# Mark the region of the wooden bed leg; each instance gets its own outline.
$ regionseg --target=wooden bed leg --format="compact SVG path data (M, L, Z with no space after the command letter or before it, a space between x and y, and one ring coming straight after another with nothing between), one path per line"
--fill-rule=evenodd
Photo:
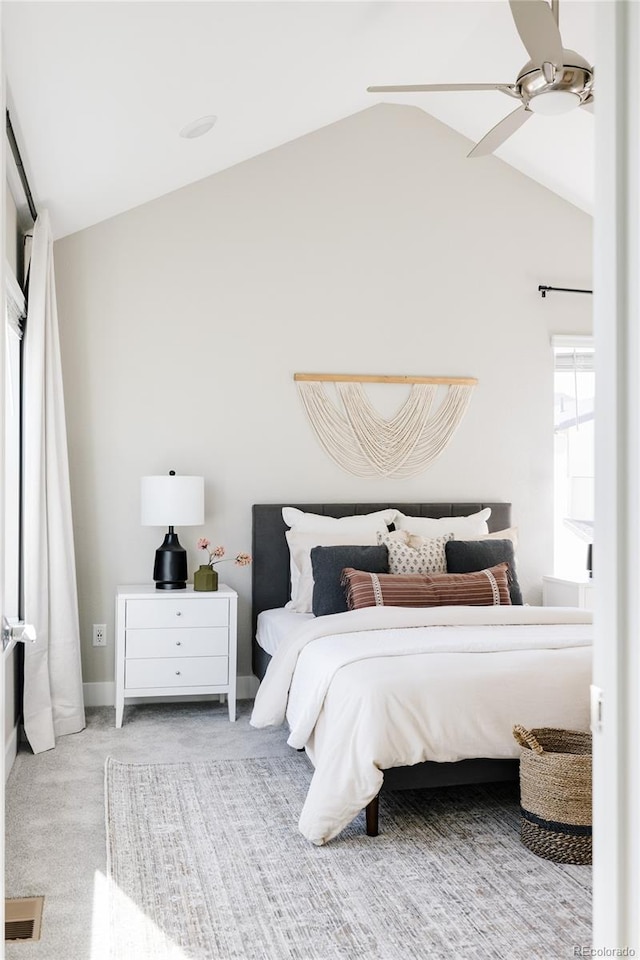
M379 795L376 795L365 808L366 826L366 835L373 837L378 835Z

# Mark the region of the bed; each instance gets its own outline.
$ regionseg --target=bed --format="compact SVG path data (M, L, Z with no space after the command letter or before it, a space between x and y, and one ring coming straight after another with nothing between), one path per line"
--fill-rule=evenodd
M340 650L355 640L352 633L376 628L376 641L390 631L390 637L406 636L421 643L418 629L407 633L405 628L426 627L430 643L441 635L451 638L447 608L441 608L439 613L388 608L378 608L377 614L361 610L329 617L303 618L297 631L292 628L292 637L300 635L300 650L289 658L292 665L290 677L280 668L281 699L295 693L295 688L304 685L295 676L295 662L303 660L300 651L318 649L322 634L330 634L321 642ZM264 678L271 656L255 639L259 615L264 611L283 608L290 595L289 553L285 535L287 528L282 518L282 504L260 504L253 507L253 669L257 677ZM518 772L517 751L513 749L508 756L495 756L498 751L493 747L494 756L477 755L449 761L423 759L416 763L413 751L410 763L398 765L394 758L388 766L374 772L382 779L382 790L392 790L517 779ZM562 660L562 675L576 675L574 684L579 702L576 707L557 713L557 719L571 718L573 727L586 729L588 720L588 674L589 666L587 613L575 611L568 614L548 608L516 608L507 616L522 625L550 624L563 619L566 624L556 629L570 636L555 660ZM511 518L510 503L483 503L305 504L300 505L288 504L306 512L336 517L366 514L393 507L413 517L463 517L490 506L489 531L493 532L510 527ZM307 699L312 702L316 693L298 692L298 731L293 731L290 741L297 749L306 748L316 767L315 780L318 774L317 753L322 737L331 741L331 732L326 729L327 721L322 711L323 694L313 721L305 717ZM316 797L316 813L302 812L301 831L315 843L324 843L343 828L345 815L355 815L346 802L340 810L340 827L329 820L336 816L335 811L319 825ZM401 658L380 646L379 655L369 665L347 662L333 669L336 677L358 690L359 678L377 663L392 664L394 669L401 669ZM359 809L366 808L366 828L369 835L378 833L378 789L370 796L372 780L355 771L355 778L360 783L363 802ZM268 686L275 687L271 672L265 695L256 702L258 716L256 726L284 720L284 715L278 716L281 705L273 710L274 696ZM517 657L522 640L516 638L505 651L491 650L496 656ZM477 633L490 628L473 626L478 608L466 608L462 620L471 618L468 624ZM422 664L427 647L406 650L408 665L418 663L411 657L419 655ZM456 651L447 645L446 654L438 653L437 645L430 662L435 664L442 656L450 662ZM388 619L388 631L378 629L371 616ZM504 608L493 608L496 619L488 621L502 625ZM469 630L463 631L465 639L458 653L467 653ZM554 639L548 654L537 651L535 657L552 656ZM344 762L342 771L333 771L335 779L345 775ZM268 710L264 705L270 695L273 702ZM311 670L321 674L322 668L316 664ZM548 626L537 626L536 630L547 631ZM572 642L573 631L580 639ZM404 634L393 633L399 629L405 629ZM513 626L512 631L520 630L522 626ZM348 749L355 750L354 744L350 743ZM299 664L299 674L305 673Z

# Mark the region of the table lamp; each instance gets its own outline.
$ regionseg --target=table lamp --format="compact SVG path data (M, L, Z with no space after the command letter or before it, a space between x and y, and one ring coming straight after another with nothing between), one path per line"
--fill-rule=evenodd
M168 526L168 531L161 546L156 550L153 577L157 589L166 590L186 589L187 565L186 551L180 544L174 526L201 526L204 521L204 478L196 476L178 476L171 470L168 475L141 477L141 525Z

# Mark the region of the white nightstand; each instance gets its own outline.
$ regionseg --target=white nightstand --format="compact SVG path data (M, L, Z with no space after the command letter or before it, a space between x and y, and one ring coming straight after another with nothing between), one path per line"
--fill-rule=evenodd
M566 579L546 575L543 579L543 606L572 606L590 610L593 608L593 581L589 579L580 580Z
M118 586L116 598L116 727L121 727L125 700L132 698L217 694L227 694L230 721L236 721L237 601L237 592L223 584L215 592L194 592L192 584L179 591L160 591L153 585Z

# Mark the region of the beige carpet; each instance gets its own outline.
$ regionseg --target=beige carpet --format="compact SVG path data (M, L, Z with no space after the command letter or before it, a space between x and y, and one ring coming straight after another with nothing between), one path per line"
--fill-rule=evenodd
M107 859L111 897L108 939L113 960L324 960L362 958L369 960L488 960L546 960L573 955L573 947L590 943L590 868L554 865L531 854L519 841L517 794L511 785L389 794L381 803L381 836L367 839L360 818L338 838L320 849L310 844L297 832L297 819L310 778L309 764L302 753L291 757L168 764L132 764L106 760Z

